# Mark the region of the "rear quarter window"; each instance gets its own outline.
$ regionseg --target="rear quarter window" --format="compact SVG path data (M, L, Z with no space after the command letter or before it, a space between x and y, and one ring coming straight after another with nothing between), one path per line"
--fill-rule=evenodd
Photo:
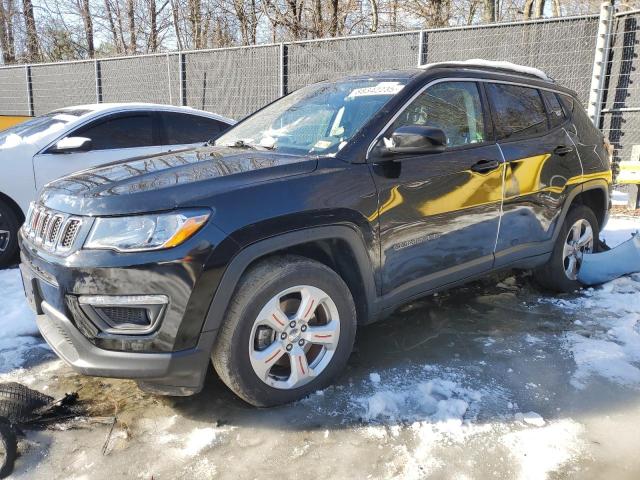
M538 135L547 131L548 127L546 113L540 93L537 89L506 84L487 83L487 91L492 107L497 140L511 140Z
M564 110L560 102L556 93L548 91L542 91L542 95L545 101L549 118L550 127L554 128L563 124L567 118Z

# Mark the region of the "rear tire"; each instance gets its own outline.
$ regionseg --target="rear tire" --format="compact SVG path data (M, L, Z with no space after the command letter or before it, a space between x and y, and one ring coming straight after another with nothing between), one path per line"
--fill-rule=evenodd
M534 271L535 280L543 287L553 291L569 293L578 290L582 286L577 277L581 262L581 254L596 251L600 243L599 236L599 227L597 219L592 210L582 204L571 208L568 213L557 237L551 257L545 265Z
M20 223L14 210L4 202L0 200L0 268L4 268L14 263L17 258L18 247L17 234L20 227Z
M300 399L313 392L327 387L344 368L352 350L356 331L356 310L350 290L339 275L321 263L299 256L282 256L263 261L245 273L237 286L221 327L212 354L214 368L224 383L243 400L257 407L268 407L287 403Z

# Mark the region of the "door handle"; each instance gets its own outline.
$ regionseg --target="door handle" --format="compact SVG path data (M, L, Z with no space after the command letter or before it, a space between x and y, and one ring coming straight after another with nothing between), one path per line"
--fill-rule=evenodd
M571 153L574 149L571 147L563 145L559 145L561 146L558 146L554 149L554 153L558 155L565 155Z
M491 171L496 169L500 166L500 162L496 160L481 160L471 166L471 170L475 172L483 173Z

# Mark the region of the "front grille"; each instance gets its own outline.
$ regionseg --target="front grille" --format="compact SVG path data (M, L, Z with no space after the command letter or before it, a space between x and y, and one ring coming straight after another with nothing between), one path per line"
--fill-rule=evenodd
M60 242L60 247L65 248L70 248L72 245L78 232L80 221L76 219L71 219L67 224L64 233Z
M111 326L116 327L120 327L124 325L131 325L147 327L150 324L146 308L118 307L100 307L96 309Z
M23 228L25 235L31 239L37 245L44 245L45 249L52 251L61 250L69 250L74 244L79 232L82 223L80 218L74 217L60 213L38 206L34 206L30 208Z

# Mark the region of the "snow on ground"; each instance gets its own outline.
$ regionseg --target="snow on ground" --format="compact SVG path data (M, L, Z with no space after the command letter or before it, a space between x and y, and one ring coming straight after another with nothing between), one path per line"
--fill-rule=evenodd
M640 218L618 216L620 217L612 217L608 222L604 231L600 233L601 239L605 240L609 247L613 247L629 239L632 233L640 230Z
M640 388L640 272L628 276L622 277L597 287L584 290L576 297L567 299L543 298L541 302L550 302L576 317L574 324L582 328L565 333L565 346L572 355L577 367L571 381L574 387L583 389L592 375L598 375L618 384ZM609 246L613 247L629 239L632 232L640 230L640 220L636 218L620 217L613 217L602 234Z
M7 373L22 366L26 360L29 352L35 348L44 346L35 323L35 318L25 299L19 271L18 269L0 270L0 291L4 297L0 304L0 374Z

